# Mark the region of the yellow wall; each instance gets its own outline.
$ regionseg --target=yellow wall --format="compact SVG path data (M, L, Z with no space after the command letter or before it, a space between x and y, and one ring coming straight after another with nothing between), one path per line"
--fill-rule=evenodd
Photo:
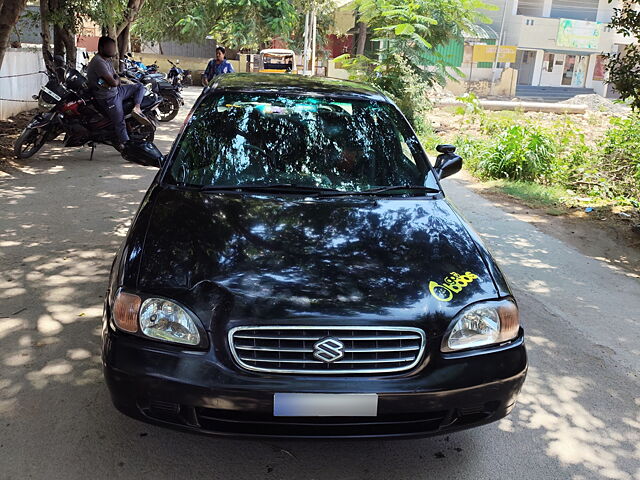
M162 73L167 73L171 67L167 59L169 59L175 63L176 58L180 60L179 68L191 70L194 84L199 85L200 83L200 75L205 69L210 59L208 58L180 57L175 57L150 53L134 53L133 55L135 60L141 61L146 65L157 63ZM239 61L235 60L229 60L235 71L239 71Z

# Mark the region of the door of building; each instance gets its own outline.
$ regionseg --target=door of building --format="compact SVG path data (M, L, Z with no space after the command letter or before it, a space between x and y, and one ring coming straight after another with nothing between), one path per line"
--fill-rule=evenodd
M517 50L516 64L518 67L518 74L517 85L532 85L536 57L537 55L537 51L527 50Z
M589 56L573 55L566 55L564 64L561 84L563 85L575 87L584 87L589 63Z

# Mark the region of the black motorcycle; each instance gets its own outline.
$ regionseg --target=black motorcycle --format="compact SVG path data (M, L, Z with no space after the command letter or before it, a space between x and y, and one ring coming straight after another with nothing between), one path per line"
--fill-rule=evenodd
M184 101L180 92L181 88L175 86L161 73L150 73L140 62L136 62L131 54L128 54L121 62L123 66L123 74L128 77L149 86L152 91L162 97L162 102L158 108L158 120L162 122L167 122L173 120L179 112L180 107L184 105Z
M183 69L178 66L180 62L178 59L175 63L170 60L167 60L172 66L167 75L167 79L171 82L174 87L181 91L184 86L191 86L193 83L191 71Z
M38 152L46 142L53 140L63 133L65 134L63 143L67 148L88 145L92 146L91 159L93 154L96 144L117 145L113 124L104 112L102 108L93 98L88 88L87 79L78 70L71 68L66 70L62 79L60 79L60 72L47 72L49 80L33 98L38 100L40 110L26 127L14 144L15 157L23 159L29 158ZM142 125L131 116L134 105L132 100L125 101L124 107L126 128L132 141L141 142L153 142L157 123L156 112L163 99L151 92L146 93L141 104L142 111L150 121L151 125Z

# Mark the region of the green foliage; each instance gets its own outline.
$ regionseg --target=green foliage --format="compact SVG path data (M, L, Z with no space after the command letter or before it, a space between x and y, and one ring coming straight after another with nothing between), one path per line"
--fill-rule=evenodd
M213 36L218 42L232 48L256 50L269 45L273 39L279 38L286 42L291 48L298 49L302 48L305 12L314 7L317 13L318 38L321 42L333 28L333 0L277 0L200 0L192 2L181 0L147 0L134 29L135 33L148 40L160 41L165 40L175 40L184 42L202 39L209 35Z
M501 180L494 182L492 186L509 195L522 199L529 205L536 207L553 207L566 202L570 196L566 189L560 186L552 185L543 185L531 182ZM552 214L558 214L563 212L560 211L549 210L547 213Z
M484 111L477 96L473 92L469 92L455 98L460 102L464 105L462 108L462 114L481 115L485 112Z
M612 127L597 141L588 138L589 132L582 131L569 116L562 117L550 127L544 128L519 112L486 112L481 121L481 132L489 137L474 138L467 136L458 137L454 142L465 163L465 168L480 178L489 179L509 179L505 184L514 186L517 196L525 199L533 186L525 188L517 184L513 184L513 180L537 183L536 192L530 192L532 196L540 196L543 189L559 189L569 191L581 197L589 197L595 201L605 199L623 205L634 205L640 208L640 115L636 114L628 118L615 118L611 120ZM550 195L555 198L560 190L554 191ZM503 187L499 189L508 193Z
M640 38L640 0L627 0L622 3L622 8L614 8L614 15L609 26L626 37L635 38L635 42L625 48L624 53L607 54L607 68L609 75L609 82L614 85L621 98L629 101L635 110L640 110L640 46L638 42Z
M481 159L478 164L479 171L488 178L507 178L513 180L530 181L539 180L545 177L552 167L552 163L556 148L552 137L543 130L534 126L520 125L512 125L499 134L488 155Z
M454 68L434 49L460 37L464 31L472 31L477 21L491 21L480 13L480 9L492 9L480 0L356 0L358 19L367 24L368 30L374 34L374 40L381 44L379 50L360 56L343 55L337 59L350 73L352 79L372 82L392 96L418 130L424 128L422 116L425 92L436 83L443 84L450 75L446 67Z
M636 202L640 202L640 114L636 114L626 118L612 118L612 128L608 129L600 144L602 151L602 159L608 178L612 185L612 191L617 195L624 195L628 193Z

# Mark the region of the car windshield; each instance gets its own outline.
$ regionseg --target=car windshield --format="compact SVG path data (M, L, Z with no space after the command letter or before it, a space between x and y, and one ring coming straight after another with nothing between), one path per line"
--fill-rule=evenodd
M287 185L327 188L345 191L359 191L387 186L410 186L423 185L428 166L417 139L406 122L391 104L369 100L333 99L322 97L272 95L234 92L207 97L194 112L181 140L169 172L169 181L186 186Z

